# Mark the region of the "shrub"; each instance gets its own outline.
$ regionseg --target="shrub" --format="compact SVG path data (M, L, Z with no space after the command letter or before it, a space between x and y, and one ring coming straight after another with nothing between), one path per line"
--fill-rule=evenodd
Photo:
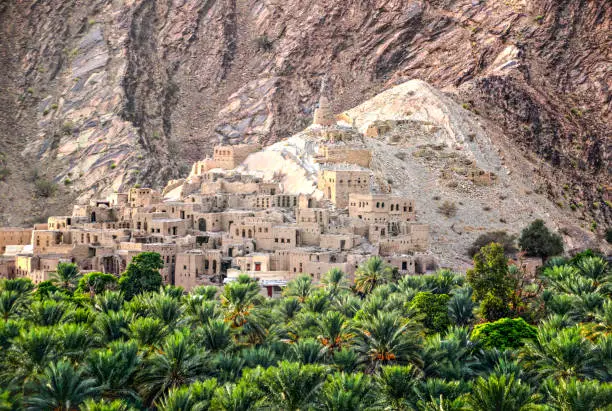
M62 125L61 130L64 135L68 135L73 133L74 129L74 123L70 122L72 121L66 120Z
M450 320L448 314L448 302L451 297L447 294L434 294L431 292L418 292L411 302L410 307L416 311L417 313L422 315L421 321L425 327L434 332L443 332L450 324Z
M537 219L522 231L519 240L519 247L526 252L528 256L540 257L545 259L551 256L562 254L564 249L562 239L560 235L551 232L546 226L543 220Z
M72 184L72 182L70 178L65 178L64 181L64 185L68 186L68 185Z
M438 211L442 214L447 217L452 217L456 215L457 213L457 207L454 202L448 201L449 200L445 201L444 202L444 203L439 206Z
M39 178L34 182L35 187L35 191L38 196L47 198L53 196L57 188L56 184L49 180L44 178Z
M514 254L517 250L515 243L516 239L516 235L510 235L505 231L495 231L482 234L474 241L472 245L468 250L468 254L471 258L478 253L481 248L491 243L497 243L501 244L504 250L504 254L507 256Z
M525 339L535 338L536 334L536 328L530 325L521 318L512 319L508 318L503 318L497 321L476 325L472 333L472 339L480 341L485 348L496 348L500 350L515 349L523 345Z
M11 174L10 170L6 167L0 167L0 181L3 181Z
M272 39L271 41L266 34L264 34L259 36L255 39L255 41L258 51L262 51L267 52L271 50L273 45Z

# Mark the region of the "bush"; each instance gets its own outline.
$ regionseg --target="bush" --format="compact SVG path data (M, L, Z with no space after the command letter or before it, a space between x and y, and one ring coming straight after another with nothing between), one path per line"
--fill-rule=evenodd
M447 217L452 217L456 215L457 213L457 207L454 202L451 202L447 200L448 201L444 201L444 203L439 206L438 211L442 214Z
M448 314L448 302L451 297L447 294L434 294L431 292L418 292L411 302L410 307L423 317L421 321L425 327L434 332L444 332L450 324L450 320Z
M11 173L9 169L5 167L0 167L0 181L4 181Z
M262 51L267 52L271 50L273 45L272 39L271 41L265 33L264 35L258 36L255 40L255 41L258 51Z
M468 250L468 254L471 258L478 253L481 248L491 243L497 243L501 244L504 250L504 254L507 256L515 254L517 251L517 247L515 246L516 236L514 235L510 235L505 231L493 231L481 235L474 241L472 245Z
M515 349L523 345L525 339L535 338L536 334L536 328L530 325L521 318L512 319L508 318L503 318L497 321L476 325L472 333L472 339L480 341L485 348L497 348L498 350Z
M53 196L57 188L56 184L51 181L44 178L38 178L35 182L35 190L36 194L40 197L45 197L45 198Z
M553 256L562 254L564 250L561 236L550 231L546 226L543 220L537 219L522 231L518 242L521 249L525 251L528 256L546 258Z
M74 123L72 123L72 122L68 120L64 122L61 127L61 130L64 135L69 135L73 133L74 129Z

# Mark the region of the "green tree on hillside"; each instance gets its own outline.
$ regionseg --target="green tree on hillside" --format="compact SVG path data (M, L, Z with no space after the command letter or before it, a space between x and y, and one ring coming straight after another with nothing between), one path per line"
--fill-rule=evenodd
M152 252L143 252L134 257L121 277L119 281L119 286L124 295L127 300L131 300L136 295L150 291L157 291L161 287L163 282L159 271L163 266L163 261L160 254Z
M494 321L500 318L506 317L509 313L509 304L514 286L513 280L508 274L508 266L503 247L499 244L493 243L482 248L474 257L474 268L467 270L467 279L473 289L473 298L477 301L481 301L481 315L489 321Z
M561 236L550 231L546 226L543 220L537 219L522 231L518 242L521 249L526 252L528 256L539 257L546 259L549 257L562 254L564 250Z

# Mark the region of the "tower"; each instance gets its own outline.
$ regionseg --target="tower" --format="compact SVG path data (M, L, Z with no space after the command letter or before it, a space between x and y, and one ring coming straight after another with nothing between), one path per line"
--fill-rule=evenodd
M319 102L318 106L315 110L314 115L313 124L323 126L325 127L335 125L336 121L332 110L329 96L328 85L328 80L327 75L322 79L321 84Z

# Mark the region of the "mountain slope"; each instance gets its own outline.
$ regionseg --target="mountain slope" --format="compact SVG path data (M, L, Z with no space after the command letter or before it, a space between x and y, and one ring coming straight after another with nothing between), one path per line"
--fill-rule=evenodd
M229 0L94 0L83 5L75 0L24 1L10 0L0 6L2 100L0 145L12 174L0 187L1 222L17 224L30 216L47 212L50 205L61 210L71 197L86 197L138 182L158 185L187 171L189 163L207 154L217 142L259 141L267 145L301 129L310 122L321 76L329 73L337 112L352 107L385 89L410 79L423 79L444 92L479 118L491 138L532 159L525 165L550 199L568 211L571 203L587 228L597 221L597 230L609 224L612 212L605 202L609 168L610 76L609 55L612 46L609 36L612 8L609 2L580 0L447 0L427 1L405 0L313 1ZM31 169L36 168L60 186L55 198L30 201L34 191Z

